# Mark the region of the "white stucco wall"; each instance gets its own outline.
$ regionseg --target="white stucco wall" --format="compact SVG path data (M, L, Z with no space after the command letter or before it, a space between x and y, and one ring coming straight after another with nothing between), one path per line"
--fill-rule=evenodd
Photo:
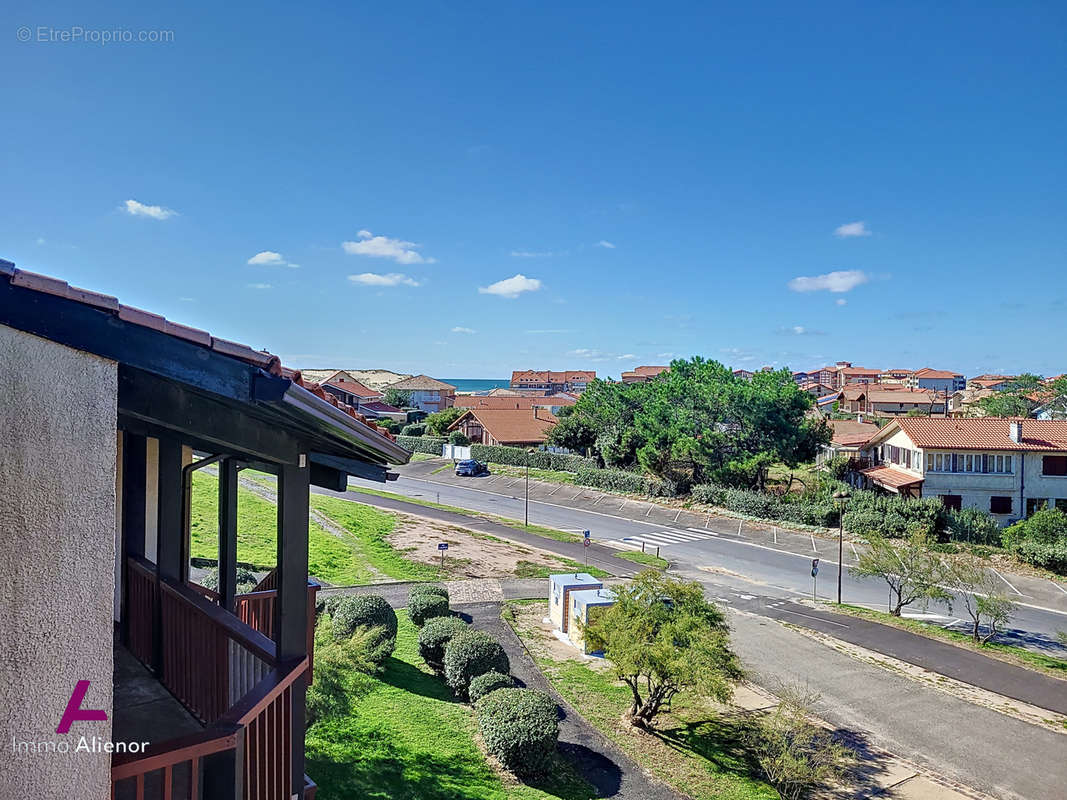
M12 736L18 741L66 741L73 751L82 736L110 739L112 722L75 722L67 736L55 732L77 680L91 681L84 707L112 712L112 635L115 534L117 367L115 363L0 325L0 528L0 708L4 714L0 732L0 797L45 800L110 796L110 755L106 753L12 753Z

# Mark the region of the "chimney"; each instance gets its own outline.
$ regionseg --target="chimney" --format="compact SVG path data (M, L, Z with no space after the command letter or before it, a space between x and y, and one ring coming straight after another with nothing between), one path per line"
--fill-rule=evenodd
M1016 443L1022 443L1022 425L1021 421L1013 421L1009 423L1009 435L1012 441Z

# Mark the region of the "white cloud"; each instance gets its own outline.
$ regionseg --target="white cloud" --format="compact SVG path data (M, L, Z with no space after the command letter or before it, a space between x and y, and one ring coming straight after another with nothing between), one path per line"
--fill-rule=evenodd
M836 301L836 305L841 306L843 306L847 304L847 300L843 298L838 298Z
M788 282L788 287L795 292L828 291L835 293L844 293L871 280L871 276L860 270L840 270L821 275L807 277L803 276L794 278Z
M866 222L861 221L839 225L834 231L834 235L840 238L859 237L872 236L872 232L867 228Z
M656 354L657 358L667 358L667 359L675 357L675 353L671 352L662 352Z
M614 357L618 360L631 360L636 358L636 355L630 353L624 354Z
M132 199L128 199L124 205L127 213L134 216L144 216L159 220L164 220L177 215L179 212L156 205L147 205Z
M544 258L551 257L555 254L551 251L536 251L514 250L509 254L513 257L524 258Z
M251 283L246 285L249 288L259 290L268 290L272 288L272 285L268 283Z
M595 246L604 248L609 249L616 249L616 245L608 241L604 240L600 240Z
M824 331L811 329L800 325L795 325L782 328L777 331L782 334L797 335L795 336L816 335L814 336L824 335Z
M299 268L298 264L289 262L279 253L272 251L261 251L248 259L247 264L258 266L287 266L291 268Z
M451 333L470 334L474 334L477 332L473 329L468 327L460 326L456 326L451 329Z
M421 245L410 242L383 236L376 236L367 230L359 230L357 241L344 241L341 246L347 254L393 259L396 263L405 264L435 263L435 259L423 256L415 250Z
M539 279L529 278L521 274L516 274L515 276L495 282L487 287L478 288L479 293L495 295L511 299L517 298L523 292L540 290L542 284Z
M562 334L571 333L572 329L531 329L524 332L530 335L553 334Z
M413 287L418 287L420 283L407 275L400 273L390 273L382 274L369 272L367 273L348 275L348 280L363 285L385 287L403 285Z

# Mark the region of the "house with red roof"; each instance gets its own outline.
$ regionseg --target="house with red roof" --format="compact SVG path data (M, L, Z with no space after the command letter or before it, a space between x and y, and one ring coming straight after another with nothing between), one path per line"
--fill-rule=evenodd
M592 381L596 379L596 371L573 370L569 371L519 370L512 373L510 388L520 390L526 389L545 390L552 392L583 392Z
M644 383L653 379L661 374L670 370L670 366L639 366L630 371L626 371L622 372L620 378L623 383Z
M946 398L955 392L966 388L967 382L964 374L943 370L937 370L928 367L915 371L906 381L905 385L914 389L925 389L937 392Z
M450 426L449 431L460 430L473 444L496 445L519 447L529 447L541 445L545 442L551 429L557 424L557 418L546 409L535 407L528 409L493 409L475 408L469 409Z
M1004 526L1048 506L1067 510L1067 421L985 417L960 418L898 417L872 436L862 450L872 465L858 471L860 485L912 497L938 497L949 509L973 508L986 511Z

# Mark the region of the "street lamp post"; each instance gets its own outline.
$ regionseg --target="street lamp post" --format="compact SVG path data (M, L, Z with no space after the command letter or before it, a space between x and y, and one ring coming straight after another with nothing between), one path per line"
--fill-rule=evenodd
M841 606L842 600L842 575L844 567L843 560L843 524L844 510L851 494L847 488L834 493L833 497L837 502L839 513L839 542L838 565L837 588L837 604Z

